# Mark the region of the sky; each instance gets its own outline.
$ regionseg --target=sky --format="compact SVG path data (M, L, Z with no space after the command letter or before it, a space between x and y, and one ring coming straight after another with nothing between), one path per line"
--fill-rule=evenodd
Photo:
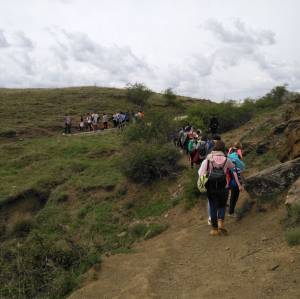
M256 98L265 94L276 85L288 84L288 90L300 91L300 36L298 32L300 25L299 13L300 9L300 1L294 0L125 0L0 0L0 87L18 88L83 86L124 87L129 83L140 82L159 93L170 87L178 94L199 98L207 98L217 101L233 99L237 100L249 97Z

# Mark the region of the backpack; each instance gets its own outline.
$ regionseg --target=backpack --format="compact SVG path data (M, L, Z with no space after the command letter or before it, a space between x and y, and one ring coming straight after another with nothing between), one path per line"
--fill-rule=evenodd
M224 168L227 162L227 157L222 167L214 167L213 163L210 161L208 161L208 166L210 162L212 166L212 169L208 177L208 183L209 189L215 191L219 191L225 188L226 186L227 181L226 180L226 173L224 172Z
M204 141L200 141L197 145L197 149L199 153L199 158L201 159L205 159L205 158L207 154L207 149L206 142Z
M195 144L194 140L192 139L190 140L189 141L188 146L188 150L190 154L193 153L194 150L196 145Z

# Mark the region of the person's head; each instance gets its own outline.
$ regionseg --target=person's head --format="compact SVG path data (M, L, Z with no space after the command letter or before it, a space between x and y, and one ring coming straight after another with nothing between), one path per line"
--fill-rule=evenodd
M215 136L212 136L212 139L215 143L217 141L221 141L221 136L217 135L213 135Z
M216 140L214 143L214 145L213 150L216 151L222 151L224 154L226 150L225 143L221 140Z
M238 149L242 149L242 145L241 142L238 141L234 143L234 148Z
M208 137L205 135L204 134L201 138L201 141L203 141L207 142L208 141Z

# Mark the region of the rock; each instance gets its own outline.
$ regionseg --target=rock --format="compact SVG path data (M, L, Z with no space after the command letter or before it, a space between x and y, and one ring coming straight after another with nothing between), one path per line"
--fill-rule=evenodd
M268 238L264 236L265 237L262 237L261 241L264 241L262 242L269 240L269 238Z
M259 154L263 154L267 152L269 150L270 146L270 142L267 141L266 143L265 141L260 143L259 143L256 149L256 153Z
M120 233L117 235L117 236L121 238L126 236L127 234L127 232L125 231Z
M243 146L243 155L245 156L254 150L255 150L255 145L256 144L252 143L241 141Z
M169 214L168 213L164 215L164 218L168 218Z
M277 264L275 265L269 269L272 271L274 271L281 265Z
M289 120L287 123L288 124L285 130L286 139L287 139L284 145L280 148L278 156L281 161L285 161L290 159L294 159L298 157L300 157L300 117Z
M300 158L298 158L293 160L273 166L255 174L247 178L245 187L248 193L253 197L269 197L277 194L287 189L292 184L297 180L300 175Z
M286 122L284 123L282 123L274 128L272 132L275 136L276 135L283 133L286 128L288 125L288 123Z
M225 250L228 251L230 250L230 247L226 247Z
M285 205L288 207L292 206L296 204L300 204L300 176L293 184L290 188L286 197Z

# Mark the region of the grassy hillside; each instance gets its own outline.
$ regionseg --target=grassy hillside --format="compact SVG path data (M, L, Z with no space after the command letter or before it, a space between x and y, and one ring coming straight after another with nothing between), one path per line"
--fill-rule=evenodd
M188 209L200 198L195 184L196 171L185 170L170 178L164 178L152 184L134 184L127 180L122 173L121 165L128 148L122 141L123 132L113 132L105 135L73 136L61 136L64 112L68 113L79 120L79 115L94 111L112 113L122 110L137 111L138 107L126 100L126 90L90 87L81 88L12 90L0 89L0 175L1 179L0 192L0 297L49 298L61 298L80 285L82 279L89 275L88 269L101 267L101 255L108 255L120 252L129 252L134 243L154 236L165 230L168 225L165 216L168 210L183 201ZM278 111L271 109L262 113L239 129L228 133L224 136L229 146L237 137L244 143L248 152L246 156L247 167L252 171L258 170L263 161L265 166L279 162L274 147L280 139L271 136L272 126L283 120L282 116L288 108L297 110L294 105L287 104L280 107ZM172 116L184 115L189 108L201 106L201 102L179 96L179 105L168 105L162 95L153 93L146 108L146 114L163 110ZM255 149L270 135L267 151L262 155L256 154ZM97 278L92 275L89 279Z
M0 90L1 131L0 136L0 174L1 178L0 193L0 297L53 298L62 298L80 284L83 274L93 266L98 267L101 263L101 255L129 251L134 242L152 237L166 229L167 225L161 215L182 200L173 194L177 187L177 181L165 179L148 186L131 184L122 174L120 163L127 149L122 142L122 132L114 132L104 135L78 136L61 136L63 115L67 112L74 116L94 111L111 113L122 110L135 110L139 108L127 101L124 90L87 87L88 88L17 90ZM183 98L181 107L167 107L161 95L153 94L145 111L153 111L165 108L171 114L183 113L185 108L193 103ZM16 136L10 132L16 132Z
M137 111L139 107L128 101L126 97L126 90L124 89L89 87L79 87L77 88L45 89L0 89L0 136L13 135L15 131L19 136L41 136L55 134L62 131L64 115L67 113L72 115L77 126L80 120L80 115L84 115L89 112L108 113L110 115L118 111ZM154 93L149 100L146 110L154 111L164 109L174 115L178 115L184 114L187 108L198 103L196 100L184 97L178 97L180 103L180 107L168 106L160 94Z

